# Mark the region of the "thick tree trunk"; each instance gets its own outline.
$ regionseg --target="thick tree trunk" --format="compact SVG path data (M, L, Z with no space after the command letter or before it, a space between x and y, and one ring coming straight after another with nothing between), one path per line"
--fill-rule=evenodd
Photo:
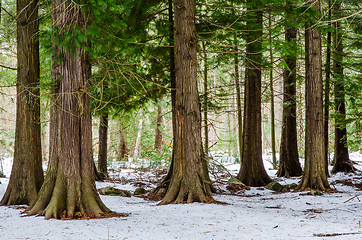
M47 219L52 218L60 218L65 219L102 217L110 211L102 202L97 192L94 179L94 163L92 155L91 116L90 111L88 91L88 83L90 75L90 65L87 54L83 49L77 48L74 53L70 53L69 49L64 48L58 51L62 55L62 60L60 64L53 63L53 71L55 79L60 81L59 87L54 92L59 92L59 96L55 94L52 99L52 106L53 106L51 118L50 159L49 166L45 181L38 195L37 201L28 208L28 215L44 215ZM71 25L85 29L86 19L79 6L71 2L62 0L55 0L53 3L53 26L60 26Z
M256 3L250 0L248 3L250 12L252 12L247 18L246 22L247 28L250 32L246 37L247 46L246 47L246 59L245 82L245 97L243 143L243 150L241 167L237 178L245 184L249 186L262 186L268 184L271 180L266 172L263 164L262 155L261 107L261 73L262 51L262 41L261 43L263 25L262 22L262 12L257 9L261 6L260 2Z
M306 62L306 123L305 146L305 167L303 177L298 187L299 191L308 188L324 190L329 188L325 166L326 162L325 155L324 130L323 107L323 87L322 72L321 35L317 29L313 28L313 24L306 25L305 38ZM320 12L320 0L308 3L318 12Z
M335 121L335 132L334 155L334 165L332 171L333 173L340 172L351 172L355 171L352 162L349 158L349 154L347 144L346 114L345 99L345 91L344 84L345 86L345 81L343 73L343 67L342 63L343 59L343 41L342 30L339 22L335 22L334 24L336 32L334 34L334 55L333 53L334 66L333 67L335 80L334 83L335 111L336 112ZM333 8L336 16L340 16L339 12L341 5L340 1L336 1Z
M162 134L161 130L163 119L162 107L161 109L160 105L157 110L156 128L155 135L155 142L154 146L155 150L159 153L161 153L162 149Z
M39 67L39 44L37 36L38 34L38 1L22 0L17 0L17 58L18 62L17 79L16 127L15 134L15 138L14 159L9 184L5 193L0 203L1 205L30 204L36 200L37 194L43 182L42 158L41 141L40 108L40 96L38 87L40 70Z
M108 178L107 163L107 150L108 130L108 114L104 114L100 117L99 134L99 143L98 162L98 170L100 177L102 180Z
M195 0L175 0L175 40L176 84L175 113L174 117L176 121L174 132L175 137L172 173L170 184L164 197L160 204L202 202L210 202L214 201L211 196L212 189L208 174L206 161L203 153L201 137L201 115L197 84L197 44L195 22Z
M291 51L295 54L285 55L285 61L288 67L284 69L283 76L283 116L281 140L280 153L280 165L277 174L278 177L289 177L302 175L302 169L299 160L297 143L296 108L296 61L297 63L296 54L296 46L297 29L291 25L294 23L290 22L286 25L285 34L285 40L288 46L292 47ZM286 19L289 19L289 16L293 9L291 4L287 2L289 7L286 11Z

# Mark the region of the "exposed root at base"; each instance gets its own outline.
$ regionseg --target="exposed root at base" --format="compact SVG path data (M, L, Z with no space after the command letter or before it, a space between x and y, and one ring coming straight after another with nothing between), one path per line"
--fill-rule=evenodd
M204 202L200 202L206 204L215 204L224 205L228 205L227 203L215 200L213 198L209 197L206 198L208 199ZM176 201L176 200L170 203L171 204L186 204L195 203L196 201L195 202L183 201L179 202L181 201ZM165 204L160 204L163 205Z
M94 217L89 216L86 214L79 211L74 214L73 218L71 218L67 217L67 214L65 210L60 214L59 218L60 216L59 220L79 220L98 219L108 218L121 217L126 217L130 215L125 213L107 212L101 214L101 215Z

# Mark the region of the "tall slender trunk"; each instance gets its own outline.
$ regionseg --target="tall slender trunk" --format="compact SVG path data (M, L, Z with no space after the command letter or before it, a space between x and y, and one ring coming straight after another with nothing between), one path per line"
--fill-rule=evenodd
M350 161L347 143L346 115L345 98L345 79L343 73L343 35L340 23L338 21L334 23L335 32L334 35L334 49L333 60L334 64L333 68L335 81L334 82L334 87L335 109L336 114L335 119L335 132L334 155L334 165L332 171L333 173L340 172L352 172L356 169L353 166L352 161ZM341 1L337 0L334 4L333 10L336 16L340 16L341 6Z
M241 93L240 79L239 68L239 50L237 46L237 37L235 33L234 38L235 42L234 40L235 49L234 47L235 52L234 61L234 70L235 74L234 77L236 92L237 115L238 129L238 144L239 158L240 162L242 160L243 144L243 123L242 114Z
M119 145L119 152L118 159L119 161L123 161L123 160L127 159L128 152L126 138L126 130L122 123L120 121L119 126L119 138L120 136Z
M330 86L331 64L331 31L332 25L330 21L329 25L329 29L327 33L327 41L326 58L325 73L326 75L325 80L324 97L325 95L324 102L324 128L325 148L326 168L326 172L328 176L329 174L328 168L329 162L329 118L330 96ZM328 18L331 22L332 12L331 0L329 0L328 3Z
M300 176L302 173L302 169L299 161L297 141L297 131L296 96L296 86L297 84L296 79L297 55L296 57L297 47L296 39L297 37L297 30L293 25L293 20L289 20L286 24L285 29L285 40L287 45L291 47L290 51L295 53L283 56L288 67L284 69L283 76L283 111L282 128L280 152L280 165L277 174L278 177L285 177ZM290 15L293 13L294 9L293 5L287 0L286 19L292 19Z
M173 0L168 0L168 10L169 32L168 40L169 42L169 61L170 81L171 97L172 127L173 133L176 131L176 113L177 115L176 108L176 76L175 55L175 51L174 30L175 32L174 23ZM172 157L170 167L166 176L156 188L154 191L156 193L164 193L168 190L174 168L175 150L173 146L172 153ZM177 135L173 134L173 144L176 142L176 136Z
M309 188L324 190L329 187L325 166L326 162L325 155L323 107L323 85L322 74L321 33L311 23L306 25L305 36L306 64L306 122L305 145L305 167L303 177L297 189L302 190ZM320 0L308 2L314 10L320 13Z
M204 53L203 58L204 62L204 66L203 73L204 79L203 83L204 89L204 96L203 101L204 109L203 113L204 117L203 122L204 120L204 152L207 159L209 155L209 138L208 119L208 76L207 55L205 42L202 43Z
M40 108L40 95L38 86L40 70L39 67L39 55L38 28L39 24L38 19L38 0L17 0L17 59L18 63L17 78L16 126L15 136L14 159L9 183L6 191L0 203L0 205L31 204L36 200L37 194L43 182L42 158L41 141Z
M133 158L133 162L137 162L140 153L141 141L143 128L144 122L143 116L141 115L139 122L138 128L138 132L134 149Z
M271 139L272 157L273 169L277 169L276 153L275 146L275 118L274 109L275 111L274 103L274 99L273 74L273 61L274 61L272 45L272 33L271 35L272 29L272 13L269 13L269 33L270 53L270 58L271 66L269 74L269 78L270 82L269 81L270 88L271 106L270 104L271 118Z
M155 134L155 141L154 146L155 150L159 153L161 153L162 149L162 134L161 129L163 120L162 109L160 106L157 109L156 129Z
M261 39L263 35L262 28L263 30L262 11L260 9L262 5L261 1L256 1L248 0L247 2L249 13L246 19L246 26L249 31L245 38L247 43L246 48L246 59L245 79L244 118L243 145L242 164L237 178L245 184L249 186L262 186L268 184L271 180L264 168L262 157L262 135L261 126L262 122L261 115L261 79L262 45Z
M173 132L175 136L173 145L174 151L171 179L166 193L160 204L201 202L209 202L214 201L211 196L212 189L207 169L207 163L203 154L201 134L201 114L197 83L197 44L195 20L195 0L175 0L175 52L176 80L175 113L174 117L176 122Z
M99 129L99 141L98 162L98 171L101 179L105 179L108 178L107 163L107 150L108 130L108 114L102 114L100 118Z

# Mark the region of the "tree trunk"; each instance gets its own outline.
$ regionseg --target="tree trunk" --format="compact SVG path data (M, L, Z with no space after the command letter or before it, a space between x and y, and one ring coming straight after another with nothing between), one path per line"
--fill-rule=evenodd
M119 132L120 136L119 149L119 155L118 157L119 161L122 161L128 157L128 152L126 138L126 130L124 126L123 126L121 122L119 126L120 127Z
M306 122L305 145L305 167L302 179L298 187L299 191L308 188L324 190L329 187L325 166L326 162L325 155L324 130L323 107L323 87L322 72L321 35L318 30L313 27L313 23L306 25L305 36L306 64ZM320 13L320 0L309 3L316 11Z
M246 20L246 26L249 31L245 39L247 43L246 50L245 88L245 96L243 143L243 150L241 167L237 178L245 184L249 186L262 186L268 184L271 180L266 172L263 164L262 155L261 106L261 73L262 51L262 44L261 40L263 35L262 31L263 27L262 16L262 11L258 10L262 3L249 0L248 3L248 9L251 13Z
M238 144L239 158L240 162L242 160L243 144L243 123L242 114L241 93L240 79L239 68L239 50L237 46L237 37L235 33L234 37L235 43L234 41L235 49L234 64L234 68L235 76L234 76L236 92L237 115L238 129Z
M345 98L345 91L344 84L345 86L345 81L343 73L343 41L342 30L339 22L335 22L334 24L336 32L334 34L334 52L333 56L334 64L333 68L335 81L334 82L335 112L336 112L335 121L335 132L334 155L334 165L332 171L333 173L340 172L351 172L355 171L352 162L349 158L349 155L347 143L346 115ZM340 16L339 11L341 11L341 1L336 1L333 8L336 16Z
M275 118L274 109L275 111L274 102L274 88L273 83L274 85L273 72L273 65L274 59L273 55L272 42L272 33L271 35L272 29L272 13L269 13L269 33L270 53L270 61L271 63L269 75L270 84L269 82L270 87L271 103L270 107L271 115L271 144L273 169L277 169L276 153L275 142Z
M55 60L52 67L55 79L60 81L59 87L53 92L59 92L59 96L53 95L51 118L50 159L46 179L38 195L37 201L28 208L28 215L44 215L46 219L55 218L68 219L102 217L110 211L102 202L97 192L94 179L94 163L92 155L91 117L88 92L88 88L90 73L90 65L87 53L82 48L76 48L74 53L64 47L58 51L63 60L58 65ZM52 4L53 26L59 27L68 26L85 30L86 19L79 6L72 2L61 0L54 0Z
M138 132L134 149L133 160L134 163L137 162L139 156L141 143L142 132L143 128L144 120L142 114L139 121Z
M204 42L203 41L202 47L203 45L204 55L203 57L204 63L203 75L204 77L203 81L204 93L203 103L204 107L204 111L203 113L204 117L203 122L204 120L204 152L207 159L208 161L209 151L209 138L208 119L208 74L207 57L206 46Z
M163 120L163 117L162 108L159 106L157 110L156 128L155 135L155 142L154 147L157 152L160 153L162 152L162 135L161 128Z
M327 176L329 176L328 166L329 164L329 118L330 96L330 83L331 67L330 69L331 63L331 31L332 25L333 24L329 23L329 28L330 28L327 33L327 39L326 60L325 71L326 75L325 79L324 98L324 129L325 147L326 169ZM328 18L330 22L331 20L332 8L331 4L331 0L329 0L328 3Z
M176 131L176 93L176 82L175 59L174 33L173 6L173 0L168 0L168 9L169 31L169 51L170 49L169 56L169 65L170 75L171 95L171 99L172 125L173 133ZM170 184L171 178L173 171L175 153L175 149L173 146L172 151L172 157L170 167L167 174L160 184L155 188L154 193L166 193ZM173 134L173 144L176 142L176 136L177 135Z
M285 27L285 40L287 45L291 47L290 52L294 53L284 56L286 63L288 67L284 69L283 76L283 116L281 140L280 153L280 165L277 174L278 177L289 177L302 175L302 169L299 160L297 142L297 127L296 123L297 119L296 108L296 79L297 47L296 43L297 33L297 29L293 25L293 21L289 20ZM290 16L293 10L292 4L287 0L286 19L292 19Z
M108 130L108 114L104 114L100 117L99 134L99 144L98 163L98 170L100 177L102 180L108 178L107 163L107 150Z
M172 115L176 122L174 132L175 137L172 173L169 186L165 195L160 204L202 202L210 202L214 201L211 196L212 189L207 169L207 164L203 154L201 136L201 115L197 84L197 43L195 23L195 0L175 0L175 42L176 84L175 115Z
M40 70L39 67L39 53L38 30L38 1L22 0L17 0L17 58L18 62L17 79L16 125L15 136L14 159L9 183L6 191L0 203L0 205L31 204L36 200L37 194L43 182L42 158L41 141L40 108L40 95L38 87Z

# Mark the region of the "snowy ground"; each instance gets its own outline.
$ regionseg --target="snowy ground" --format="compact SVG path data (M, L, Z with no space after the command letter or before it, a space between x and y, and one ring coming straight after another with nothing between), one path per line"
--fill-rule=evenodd
M362 202L361 189L335 182L339 180L349 180L353 183L362 183L362 175L350 175L338 174L328 179L332 186L340 192L327 194L321 196L305 195L309 192L290 192L278 194L266 189L252 188L239 196L229 195L215 195L214 199L227 203L227 205L205 204L194 204L157 206L157 202L135 197L102 196L102 200L108 207L117 212L131 214L127 217L105 219L65 221L55 220L46 220L42 217L23 217L21 213L23 210L16 207L0 207L0 239L63 239L186 239L243 239L279 239L362 239ZM124 170L119 174L126 179L130 178L135 180L124 184L108 182L97 183L97 188L108 186L114 186L118 188L132 191L136 188L133 183L147 179L149 173L133 173L128 170ZM3 195L8 182L8 178L0 178L0 199ZM359 163L358 168L362 170L362 155L355 153L350 157ZM291 179L277 179L282 185L299 182L298 178ZM236 164L230 164L226 166L232 174L236 174L240 166ZM4 171L8 177L10 163L3 163ZM267 170L271 177L276 179L274 170ZM270 164L266 161L266 169L271 168ZM153 183L149 183L148 188L153 187ZM225 190L225 185L218 187Z

